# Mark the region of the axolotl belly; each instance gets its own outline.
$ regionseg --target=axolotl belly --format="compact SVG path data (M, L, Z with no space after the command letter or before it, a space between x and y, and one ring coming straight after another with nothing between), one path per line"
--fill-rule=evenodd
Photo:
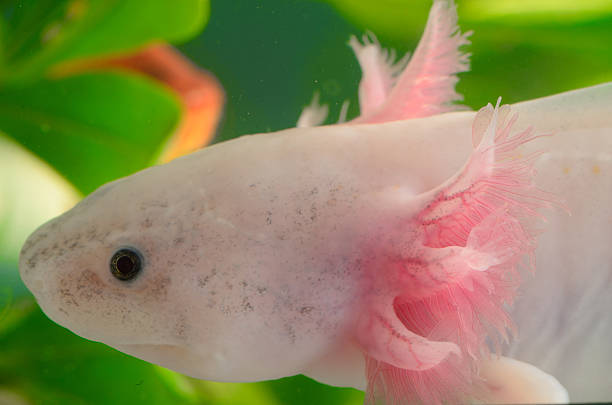
M301 128L241 137L106 184L63 215L40 227L23 246L20 265L22 278L48 316L83 337L102 342L127 353L195 377L219 381L256 381L304 373L326 383L367 389L366 403L396 403L486 400L518 402L524 400L565 401L567 395L557 381L533 367L509 360L486 360L489 343L504 339L512 323L508 308L518 294L521 267L532 267L536 255L541 278L533 290L526 281L526 304L513 314L523 337L538 335L530 316L545 280L555 280L555 269L568 274L554 234L538 249L539 218L546 217L553 228L580 226L593 212L583 201L594 201L598 216L610 218L610 184L600 173L610 170L611 86L607 85L512 106L488 106L477 112L445 112L456 97L454 74L465 69L466 57L456 49L466 41L456 30L453 4L436 0L424 36L408 66L392 66L376 43L353 44L365 74L360 87L362 117L341 125L311 127L313 110L307 111ZM557 357L544 362L526 344L513 349L521 359L549 365L551 373L563 368ZM537 315L564 317L559 305ZM604 328L591 336L591 343L603 346ZM603 245L594 241L591 248L606 261ZM583 272L594 277L602 272L590 264ZM513 381L524 387L508 393ZM436 66L429 74L422 66ZM574 199L576 189L585 195Z

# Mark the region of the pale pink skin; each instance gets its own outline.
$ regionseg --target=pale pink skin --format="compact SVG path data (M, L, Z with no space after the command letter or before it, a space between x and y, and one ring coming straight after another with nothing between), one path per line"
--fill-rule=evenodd
M351 40L365 74L359 89L363 115L349 124L311 128L324 119L325 111L315 103L306 109L296 129L239 138L116 181L99 189L69 212L39 228L23 246L20 268L22 277L48 316L81 336L104 343L141 358L195 377L220 381L254 381L304 373L326 383L367 388L366 401L386 400L390 403L456 401L481 396L481 378L501 382L517 364L477 369L487 333L476 317L484 317L502 336L510 321L502 304L515 296L514 283L499 283L498 275L515 273L518 262L536 249L537 210L549 221L543 227L563 231L540 236L535 280L527 280L513 316L522 337L510 351L558 377L569 387L573 400L604 399L612 395L609 373L604 372L611 362L609 314L605 319L601 296L610 290L609 252L612 187L606 175L611 169L612 86L608 85L507 107L429 116L454 109L456 73L467 69L467 58L456 48L465 43L465 36L457 33L454 6L435 0L424 38L404 70L394 67L374 40L363 46ZM125 244L140 249L147 264L139 278L127 283L114 279L107 266L114 251ZM580 305L565 307L562 293L581 293ZM530 141L529 125L535 125L538 135L554 132L556 136ZM565 364L563 358L589 355L589 362ZM580 375L588 375L591 391L580 391ZM579 259L592 257L580 270L580 277L572 277ZM551 289L554 302L539 304ZM566 331L574 338L565 342L560 336ZM425 315L434 308L444 308L456 308ZM536 150L544 153L528 159Z
M506 353L535 364L554 375L568 388L574 401L604 401L612 398L612 345L608 342L612 331L612 318L606 309L612 307L612 273L609 269L612 258L609 247L612 218L612 182L609 178L612 156L612 138L609 131L612 111L612 90L606 85L516 105L513 110L519 113L517 128L533 125L541 132L556 135L533 143L535 149L545 152L535 163L537 171L536 184L560 198L571 216L560 211L546 213L549 231L540 236L537 252L537 271L533 279L529 276L511 317L518 323L519 335ZM453 110L449 102L461 99L454 90L457 73L468 69L466 57L456 48L467 42L455 25L456 17L442 2L435 2L424 34L410 63L403 72L397 69L405 64L404 60L393 64L393 57L380 47L373 36L365 37L363 46L353 37L350 44L356 52L364 74L360 87L361 116L351 123L389 121L428 115ZM429 120L430 130L437 134L426 139L439 149L437 154L415 138L413 150L424 153L425 159L418 156L406 157L420 161L442 156L444 160L424 164L432 171L421 174L425 178L441 168L456 170L470 154L470 145L466 143L473 113L443 115L437 120ZM453 172L447 171L425 183L419 192L433 187ZM448 145L456 149L452 158L442 151ZM350 364L345 375L358 367L344 359L340 361ZM418 99L422 107L409 103ZM301 119L309 113L310 106L305 109ZM403 110L398 105L411 106ZM421 69L422 65L436 68ZM387 127L380 132L394 130Z
M518 113L517 127L522 128L534 124L540 133L554 133L554 137L545 137L523 147L527 151L546 151L536 162L535 184L560 198L572 215L562 209L545 212L547 222L541 227L545 230L539 237L536 252L536 269L532 277L527 274L511 315L519 335L503 353L535 365L558 378L568 390L573 401L605 401L612 396L610 367L612 354L609 338L612 334L612 318L609 312L612 296L611 270L612 253L608 247L612 238L610 222L612 218L612 183L609 176L612 170L612 83L513 105L512 110ZM386 139L389 134L411 133L411 148L399 151L410 161L425 167L421 172L424 182L415 192L421 192L433 187L461 166L471 151L471 128L475 112L458 112L418 120L389 123L379 127L379 136ZM338 362L317 367L311 372L330 381L336 377L338 385L347 384L340 376L356 379L358 353L338 352Z

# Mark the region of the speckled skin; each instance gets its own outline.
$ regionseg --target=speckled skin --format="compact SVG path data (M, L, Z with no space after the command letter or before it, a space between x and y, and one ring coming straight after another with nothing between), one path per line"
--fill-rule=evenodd
M106 185L82 201L74 209L40 228L28 241L22 251L21 275L49 317L81 335L190 375L208 379L233 381L267 379L300 373L306 365L321 356L348 333L355 314L359 309L361 267L364 245L390 231L390 222L409 212L389 192L400 195L408 194L409 165L402 154L388 155L397 133L383 143L374 142L376 127L365 128L344 126L297 130L246 137L218 145ZM116 250L129 245L141 251L146 266L136 280L125 282L114 279L109 270L109 259ZM390 165L379 165L379 161L393 159Z
M305 373L327 383L364 387L361 353L351 344L355 318L361 308L366 276L363 264L372 245L402 237L397 220L410 217L417 208L406 203L407 198L437 186L457 171L466 160L472 148L471 131L473 111L384 124L304 128L238 138L103 186L64 215L42 226L29 238L22 251L20 267L22 278L50 318L88 339L97 340L144 359L199 378L224 381L252 381ZM514 106L520 114L517 129L532 123L541 132L554 132L558 134L528 147L548 151L539 159L537 182L541 188L563 195L591 180L575 168L590 167L595 188L581 189L586 194L568 207L588 216L579 204L595 203L610 218L609 177L598 184L594 165L607 170L610 158L610 108L603 103L611 99L612 85L607 85ZM111 254L125 245L139 249L146 264L141 274L131 282L118 281L108 271ZM563 266L552 235L538 252L549 268L538 270L554 279L555 266ZM558 213L550 219L554 225L580 221L584 218ZM516 319L518 324L530 324L528 312L519 305ZM535 302L543 286L537 283L538 290L526 290L525 296ZM521 330L522 336L539 333L534 329ZM590 338L603 345L601 333ZM587 158L574 154L582 146ZM597 241L585 248L601 250ZM581 252L585 245L565 247ZM594 149L608 151L597 158ZM584 270L596 274L597 266ZM538 366L537 355L530 358Z
M354 216L366 208L362 196L367 190L351 166L339 171L339 176L322 181L322 174L341 163L334 156L338 150L329 152L328 159L310 153L289 140L301 141L307 134L288 133L241 138L147 170L101 188L63 216L47 224L28 240L23 250L23 276L50 318L78 333L193 376L218 380L251 380L275 378L300 372L300 367L322 352L345 331L356 296L355 240L360 237ZM134 281L121 282L109 273L109 259L122 246L136 247L143 255L145 267ZM160 360L157 345L163 345Z

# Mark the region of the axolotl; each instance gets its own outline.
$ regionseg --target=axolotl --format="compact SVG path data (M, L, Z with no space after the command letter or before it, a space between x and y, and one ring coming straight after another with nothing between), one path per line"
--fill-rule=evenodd
M612 196L612 84L511 105L489 105L477 112L457 111L456 74L468 68L468 57L459 48L469 42L456 26L456 10L452 1L435 0L421 41L411 59L397 62L370 36L350 40L364 73L359 87L361 115L353 121L317 127L326 113L318 104L306 108L296 129L236 138L104 185L61 216L41 226L25 243L20 256L20 275L49 318L85 338L101 342L129 354L197 378L221 381L259 381L303 373L324 383L366 390L365 403L568 402L566 384L573 399L610 399L610 284ZM520 336L504 349L502 344L517 329Z

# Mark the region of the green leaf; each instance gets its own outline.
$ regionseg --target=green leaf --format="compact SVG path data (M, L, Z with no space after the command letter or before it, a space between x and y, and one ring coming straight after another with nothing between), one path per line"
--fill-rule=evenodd
M160 373L157 367L123 354L101 344L87 341L50 322L33 302L29 300L13 309L15 318L19 317L18 324L6 330L0 329L0 390L9 391L32 402L51 405L60 404L70 405L75 404L103 405L110 404L195 404L197 399L195 393L187 379L174 373L170 379L165 371Z
M0 129L47 162L64 176L83 193L87 194L103 183L128 175L149 165L158 155L163 144L171 134L180 117L180 102L167 90L143 77L112 73L88 73L57 80L47 80L34 83L30 87L0 89Z
M9 0L0 3L2 37L0 73L0 82L31 80L40 76L47 68L56 63L74 59L128 51L154 41L163 40L173 42L185 40L199 32L207 21L209 10L208 0L155 1L148 2L117 0L39 0L35 1Z

